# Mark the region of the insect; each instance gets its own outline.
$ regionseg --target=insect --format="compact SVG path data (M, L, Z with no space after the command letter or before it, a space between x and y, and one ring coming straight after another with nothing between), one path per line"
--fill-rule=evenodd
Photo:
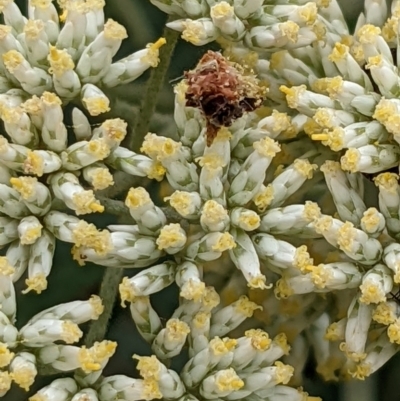
M253 75L245 75L241 67L237 64L230 62L218 52L208 51L201 59L195 69L184 73L188 86L185 97L187 106L197 108L201 110L206 120L207 126L207 147L212 144L220 128L231 126L234 121L242 116L246 112L253 111L262 105L265 89L261 87L257 78Z

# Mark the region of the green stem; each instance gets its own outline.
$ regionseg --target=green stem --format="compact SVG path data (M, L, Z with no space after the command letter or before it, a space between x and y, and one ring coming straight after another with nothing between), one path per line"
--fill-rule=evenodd
M118 293L118 286L121 281L123 273L123 269L120 268L106 267L99 293L99 297L103 300L104 310L98 320L92 321L88 332L85 337L84 343L87 347L91 347L96 341L102 341L104 338L107 332L109 322Z
M166 44L160 49L160 62L156 68L152 69L143 97L143 101L139 111L140 118L138 119L128 143L128 148L137 151L141 145L145 136L148 132L150 121L154 113L158 99L158 95L162 88L164 83L166 74L177 42L179 37L179 32L177 32L165 27L163 35L166 40ZM170 22L174 19L170 16L167 22Z

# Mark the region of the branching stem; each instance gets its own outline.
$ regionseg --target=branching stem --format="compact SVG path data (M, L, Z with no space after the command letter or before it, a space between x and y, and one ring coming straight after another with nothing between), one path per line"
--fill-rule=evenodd
M151 71L143 97L142 105L141 105L139 113L140 118L138 120L129 139L128 148L134 151L138 151L142 143L145 136L148 132L150 121L154 113L158 99L158 96L163 86L170 62L180 33L165 27L163 34L166 40L166 44L160 49L160 61L158 66ZM173 21L172 17L169 17L167 22Z

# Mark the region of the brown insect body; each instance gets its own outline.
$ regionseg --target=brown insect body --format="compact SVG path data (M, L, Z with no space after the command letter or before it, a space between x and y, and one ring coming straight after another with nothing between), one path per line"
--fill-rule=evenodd
M221 127L229 127L237 119L243 116L245 112L253 111L262 104L261 90L254 76L244 76L237 65L226 60L219 52L208 51L202 58L194 70L186 72L185 76L188 86L186 93L186 105L200 109L205 117L207 124L207 146L211 145L218 132Z

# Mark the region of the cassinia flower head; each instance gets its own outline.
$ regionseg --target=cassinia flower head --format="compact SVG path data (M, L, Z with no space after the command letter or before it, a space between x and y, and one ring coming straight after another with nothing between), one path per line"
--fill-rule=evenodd
M41 293L47 286L47 277L51 271L56 239L74 243L74 256L82 263L79 251L83 246L90 246L96 254L104 255L113 248L108 230L100 231L71 215L53 211L54 202L61 208L68 209L78 216L104 212L104 207L95 192L114 185L110 162L106 159L117 149L127 133L127 124L119 118L109 119L92 128L87 116L98 116L110 110L110 101L100 88L111 87L134 80L146 70L157 65L158 50L166 40L162 39L122 60L112 61L120 45L127 36L125 28L111 19L104 21L104 1L58 1L63 14L60 18L52 1L30 1L27 19L12 0L0 3L5 25L0 25L0 117L4 124L0 139L1 190L0 211L8 229L3 231L2 246L10 244L6 252L11 264L17 268L12 279L17 281L28 269L27 290ZM83 106L72 109L72 129L64 123L64 106L72 100ZM142 166L137 168L144 175L151 175L155 164L148 158L142 156Z
M102 0L58 0L58 8L49 0L29 0L28 16L24 16L12 0L0 0L4 23L0 28L0 115L4 128L0 136L0 246L5 248L0 260L0 396L5 395L13 382L28 391L43 366L74 374L57 380L39 390L29 401L96 401L165 399L175 401L232 400L306 401L320 400L288 385L298 383L312 347L317 371L326 381L352 377L361 380L375 372L400 349L400 314L398 306L400 275L400 195L398 168L400 163L400 83L398 71L400 0L393 0L389 11L384 0L367 1L353 33L349 30L336 0L300 1L226 0L150 1L173 18L166 26L181 33L183 39L199 46L218 40L220 51L208 51L175 88L176 135L172 138L144 132L138 152L121 145L131 127L120 118L101 119L113 106L104 89L131 82L151 67L157 67L164 37L119 61L115 57L128 32L114 20L105 20ZM87 261L111 269L126 269L118 288L122 306L127 306L138 331L151 348L153 356L134 356L141 379L123 375L103 376L103 371L117 344L106 340L78 347L74 345L84 335L78 325L97 318L104 311L99 297L59 305L38 313L24 327L16 328L15 282L27 271L25 292L46 290L57 240L72 244L72 258L83 266ZM180 306L164 321L159 317L151 296L174 283L179 287ZM84 219L87 214L109 211L124 218L102 230ZM117 200L111 199L127 176L144 177L162 183L150 188L146 180L138 181ZM185 349L189 358L179 373L171 369L171 360ZM66 112L67 104L74 104L70 117ZM101 118L99 124L91 125L91 117Z
M328 380L344 377L366 378L398 351L398 309L393 307L392 294L397 294L399 281L400 195L397 171L400 163L400 118L398 58L400 3L394 0L388 10L385 1L365 1L365 9L358 19L354 33L349 30L336 0L301 2L225 1L172 2L161 0L151 0L153 4L176 19L167 26L182 33L182 38L197 46L217 40L226 59L241 64L244 74L255 75L268 89L263 106L221 126L221 141L218 133L204 145L204 131L193 122L203 116L206 128L215 110L193 100L199 92L198 76L207 82L208 67L221 72L220 63L202 62L176 87L175 116L181 143L191 151L185 160L187 172L174 176L171 165L164 164L169 182L175 191L168 198L170 204L193 228L188 231L187 245L179 254L201 268L206 285L209 271L220 274L221 265L214 262L219 256L228 265L227 258L217 252L213 241L219 240L221 229L229 232L235 244L228 248L229 258L240 271L249 289L258 289L257 295L252 295L265 309L254 314L271 335L282 329L295 344L311 342L317 361L317 371ZM222 302L230 303L246 290L241 276L226 268L231 279L220 291ZM368 196L375 200L373 208L364 188L368 180L374 182L376 190L368 182ZM331 311L331 302L336 305L340 312L333 316ZM277 300L266 288L272 283ZM198 175L193 175L192 162L197 163ZM222 132L229 129L232 138L226 139ZM226 88L232 88L232 82L226 78ZM320 297L328 292L332 298ZM301 369L300 359L294 364Z

